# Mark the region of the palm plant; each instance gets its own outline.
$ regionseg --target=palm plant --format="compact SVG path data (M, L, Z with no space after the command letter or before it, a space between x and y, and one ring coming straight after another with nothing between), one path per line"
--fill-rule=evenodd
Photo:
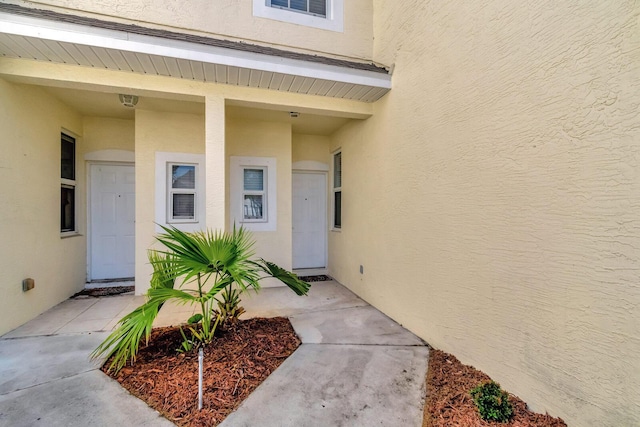
M235 303L239 303L235 287L241 292L260 289L259 281L266 277L273 277L284 283L298 295L306 295L310 285L300 279L294 274L270 262L260 259L252 260L254 242L246 230L234 228L233 232L209 231L186 233L172 227L162 227L165 232L156 238L164 246L164 250L149 250L148 255L153 271L146 302L121 319L116 328L91 354L92 359L113 357L108 369L118 371L129 361L134 362L142 339L148 344L153 322L164 303L170 300L199 307L199 312L188 320L193 339L202 344L210 344L221 317L215 306L220 307L220 302L214 297L224 290L223 304L233 294Z

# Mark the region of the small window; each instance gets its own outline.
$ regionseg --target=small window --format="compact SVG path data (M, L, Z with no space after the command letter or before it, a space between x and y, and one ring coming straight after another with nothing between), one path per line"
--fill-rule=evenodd
M266 186L265 179L266 177L265 168L260 168L248 167L243 169L243 220L246 221L258 222L259 221L263 222L267 220L266 215Z
M76 180L76 166L75 162L76 156L76 139L66 134L61 133L61 224L61 233L76 232L76 206L75 202Z
M231 156L229 166L229 227L242 226L251 231L258 232L277 230L277 163L275 158L259 157Z
M192 164L182 164L168 163L168 174L169 179L168 186L168 223L197 222L196 215L196 209L197 195L196 186L197 166Z
M253 15L257 17L295 24L298 25L336 32L344 32L344 20L343 13L345 0L253 0Z
M341 229L341 222L342 210L341 206L342 202L341 193L342 175L341 177L342 169L341 152L334 153L333 172L333 227L337 229Z
M269 7L284 9L304 13L316 16L326 17L327 13L327 0L267 0Z

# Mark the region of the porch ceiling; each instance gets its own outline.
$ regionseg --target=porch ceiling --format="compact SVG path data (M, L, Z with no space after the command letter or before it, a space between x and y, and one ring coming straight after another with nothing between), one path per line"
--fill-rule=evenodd
M67 64L200 81L356 100L366 102L375 102L391 89L391 77L385 69L373 65L284 51L267 47L140 27L136 25L122 24L54 12L23 8L15 5L0 4L0 56Z

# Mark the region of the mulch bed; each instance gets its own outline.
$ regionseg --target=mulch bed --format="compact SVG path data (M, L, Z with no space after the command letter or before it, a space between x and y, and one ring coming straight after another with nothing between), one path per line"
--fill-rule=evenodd
M453 355L433 349L430 352L427 377L427 400L425 406L423 427L467 426L472 427L498 426L511 427L567 427L562 419L532 412L527 409L526 402L511 394L509 399L513 406L514 415L508 423L487 422L480 419L477 410L469 392L473 388L480 384L490 381L490 377L470 366L461 364Z
M238 322L219 334L204 350L203 410L198 411L198 355L196 350L186 353L177 353L176 349L180 347L182 337L178 327L157 328L153 330L147 347L142 347L133 366L127 365L116 375L109 374L131 393L141 399L168 419L180 426L215 426L240 405L242 401L301 344L287 318L254 318ZM102 369L106 372L108 361Z

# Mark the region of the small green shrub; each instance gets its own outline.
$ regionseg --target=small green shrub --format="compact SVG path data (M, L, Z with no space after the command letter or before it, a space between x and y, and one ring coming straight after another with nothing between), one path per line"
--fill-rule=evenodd
M500 388L498 383L492 381L473 388L470 392L472 398L479 411L481 418L486 421L491 421L506 422L513 416L513 408L508 399L508 393Z

